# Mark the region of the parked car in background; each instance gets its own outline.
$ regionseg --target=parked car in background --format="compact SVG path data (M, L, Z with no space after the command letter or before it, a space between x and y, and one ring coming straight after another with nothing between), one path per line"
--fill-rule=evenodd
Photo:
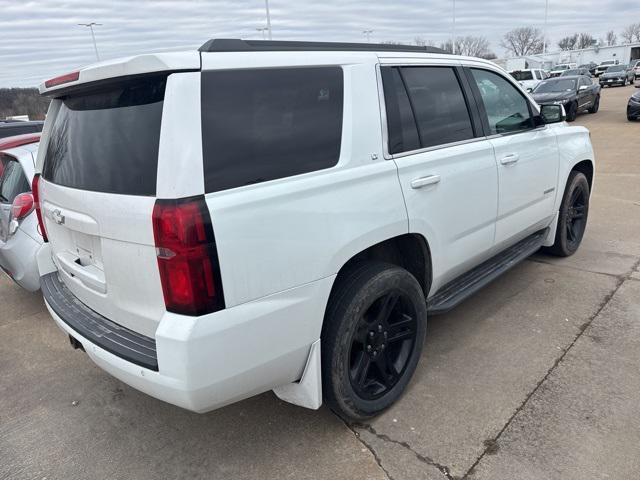
M44 121L32 121L10 120L0 120L0 139L12 136L20 135L24 134L41 132L44 124Z
M589 71L591 75L595 76L595 72L598 65L598 64L594 62L590 62L590 63L579 65L578 68L585 68Z
M635 83L635 76L633 71L628 65L624 64L625 65L616 65L608 67L606 71L600 75L599 79L600 87L617 85L624 86Z
M44 240L38 231L38 224L31 187L40 133L3 138L0 142L0 268L19 285L29 291L35 291L39 289L40 282L36 259L36 254Z
M634 75L636 79L640 78L640 60L634 60L630 65L634 73Z
M602 62L596 67L594 75L598 77L603 73L611 66L617 65L619 62L616 60L607 60Z
M210 40L196 51L146 55L105 62L46 81L39 90L52 99L33 184L46 241L37 254L44 301L57 325L103 369L143 392L199 413L272 389L281 399L315 409L324 401L342 417L361 421L383 411L398 399L408 384L421 357L427 315L447 311L544 245L555 255L569 256L579 248L586 225L595 164L588 129L566 125L561 105L538 106L508 73L490 61L449 55L433 47L315 42Z
M550 78L540 83L532 93L534 100L541 105L546 104L560 104L564 106L566 113L566 119L569 123L574 120L579 112L586 110L590 113L595 113L599 110L600 94L600 86L593 83L590 77L583 76L564 77Z
M570 76L583 75L590 78L592 77L592 75L589 70L590 69L584 68L578 67L578 68L566 70L563 71L560 76Z
M540 82L548 77L545 71L541 69L524 69L522 70L516 70L509 72L511 76L515 79L528 91L533 90Z
M563 71L577 68L577 64L575 63L567 63L565 64L558 64L553 67L549 74L551 78L560 76L561 75Z
M627 119L630 121L640 120L640 90L634 93L630 98L628 102L627 109Z

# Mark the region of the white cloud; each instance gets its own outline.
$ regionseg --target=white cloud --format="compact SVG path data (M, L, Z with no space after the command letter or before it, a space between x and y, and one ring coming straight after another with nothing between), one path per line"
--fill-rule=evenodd
M45 79L95 61L89 30L76 24L92 21L104 24L96 28L96 38L101 57L105 59L153 51L196 48L210 38L260 38L261 34L255 29L265 26L264 0L233 1L229 0L111 0L96 2L84 0L0 0L0 29L2 36L0 47L0 86L35 86ZM411 43L417 36L439 43L451 35L452 0L350 0L270 0L274 39L341 41L364 41L363 30L372 29L371 41L395 41ZM457 0L457 35L482 35L488 38L494 51L500 54L499 40L505 32L516 26L531 25L541 27L544 19L544 0ZM640 18L640 7L636 0L550 0L549 33L552 45L562 36L575 31L588 31L598 38L610 29L621 31L625 24Z

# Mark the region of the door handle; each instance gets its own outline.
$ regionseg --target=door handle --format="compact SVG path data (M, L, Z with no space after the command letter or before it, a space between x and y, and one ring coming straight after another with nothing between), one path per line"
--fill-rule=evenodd
M501 164L506 165L514 164L518 162L519 158L519 154L513 153L515 154L511 154L504 156L501 160Z
M440 175L428 175L430 176L420 177L415 179L411 181L411 188L416 189L421 188L425 186L432 185L436 184L440 182Z

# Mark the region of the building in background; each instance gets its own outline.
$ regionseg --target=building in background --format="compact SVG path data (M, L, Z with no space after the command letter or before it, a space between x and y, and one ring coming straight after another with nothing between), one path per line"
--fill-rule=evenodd
M509 71L528 68L536 68L551 69L554 65L566 63L575 63L578 65L587 64L592 62L598 64L607 60L615 60L622 64L627 64L633 60L640 59L640 43L631 43L631 44L608 46L596 46L584 49L565 51L548 52L545 54L527 55L529 56L504 58L494 61Z

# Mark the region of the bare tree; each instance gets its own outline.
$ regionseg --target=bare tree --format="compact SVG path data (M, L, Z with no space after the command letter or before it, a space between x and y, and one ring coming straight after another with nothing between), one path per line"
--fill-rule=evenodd
M640 42L640 23L635 23L629 25L625 28L621 34L622 39L625 43Z
M427 40L420 36L415 36L414 41L415 45L420 46L435 46L435 44L433 40Z
M597 41L591 34L587 33L580 33L576 44L576 48L579 49L583 49L588 48L594 45Z
M481 57L490 53L489 46L489 41L485 37L479 36L465 36L457 40L456 53L466 56Z
M563 51L574 50L578 41L578 33L562 38L558 43L558 47Z
M605 41L607 46L613 46L617 44L617 36L613 30L611 30L606 33Z
M541 53L543 49L543 38L540 30L531 26L526 26L513 29L505 34L501 42L501 46L512 53L516 56L523 56L531 54Z

